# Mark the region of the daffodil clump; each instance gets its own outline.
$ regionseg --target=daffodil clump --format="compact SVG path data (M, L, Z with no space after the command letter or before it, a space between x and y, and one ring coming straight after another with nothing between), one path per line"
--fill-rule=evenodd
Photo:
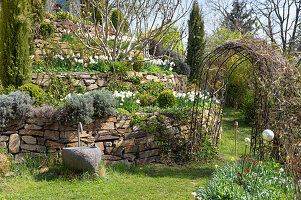
M294 199L294 190L293 181L288 172L279 164L272 161L262 161L255 159L250 156L245 156L237 162L232 162L220 167L216 166L216 171L211 180L207 181L207 186L199 188L193 195L196 199L216 200L221 199L233 199L240 200L244 199L261 200L269 200L274 199L281 200Z

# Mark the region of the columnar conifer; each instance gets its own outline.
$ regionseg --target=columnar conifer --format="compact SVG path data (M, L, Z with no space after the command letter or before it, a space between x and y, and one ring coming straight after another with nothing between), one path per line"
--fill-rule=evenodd
M30 0L2 0L2 6L0 22L0 75L1 81L4 87L11 85L15 86L19 86L30 80L31 65L30 54L30 44L32 37L32 25L30 7Z

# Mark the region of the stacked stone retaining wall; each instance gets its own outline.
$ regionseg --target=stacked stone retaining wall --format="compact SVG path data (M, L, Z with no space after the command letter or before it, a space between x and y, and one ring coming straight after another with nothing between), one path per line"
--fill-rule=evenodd
M55 76L63 79L67 79L69 77L73 80L74 84L83 86L87 91L98 89L107 89L110 79L114 74L104 73L100 73L78 72L73 72L71 73L65 73L55 74ZM126 72L126 76L141 76L141 83L146 82L154 81L156 82L160 82L166 85L170 89L175 91L184 92L186 91L186 77L182 75L174 75L156 74L152 74L140 72ZM50 75L42 73L37 73L32 75L32 83L37 84L43 88L48 87L51 81ZM128 85L133 84L130 82L124 82Z
M81 146L97 146L103 151L103 159L109 163L123 162L127 164L147 164L160 162L160 151L154 134L149 134L144 131L137 125L131 125L131 121L129 117L125 115L119 115L105 119L94 119L93 123L84 126L83 133L81 136ZM6 148L13 155L16 160L22 159L26 153L30 153L38 155L41 153L53 153L58 152L65 147L74 147L78 146L78 133L76 124L65 124L57 122L50 122L44 119L28 119L24 121L15 121L8 124L0 129L0 140L1 146ZM166 131L173 131L175 134L185 127L181 127L176 121L171 118L165 117L165 120L160 122L166 129ZM158 114L153 113L147 114L147 118L158 118Z

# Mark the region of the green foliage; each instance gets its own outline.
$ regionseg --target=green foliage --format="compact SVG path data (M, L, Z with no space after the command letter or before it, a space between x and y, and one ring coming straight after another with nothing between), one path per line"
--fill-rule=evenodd
M73 13L62 11L58 12L57 12L55 16L56 19L60 19L65 20L65 19L70 20L74 20L74 16L71 14Z
M61 77L52 76L51 75L50 80L49 88L47 88L47 92L49 103L50 104L58 105L68 94L75 93L84 93L85 91L83 87L79 85L74 84L70 77L67 76L66 79L62 79Z
M121 11L117 9L113 11L111 16L111 20L113 25L116 30L117 30L118 26L119 27L124 31L126 31L128 29L129 25L125 20L123 23L123 18L124 16L122 12L123 11Z
M15 91L7 95L3 94L4 95L0 95L0 126L4 126L5 125L10 121L17 119L21 119L26 117L29 115L29 111L31 110L33 101L31 97L24 92L19 91Z
M35 23L36 22L42 22L44 18L45 13L45 9L47 1L48 0L31 0L31 5L33 22Z
M143 84L137 85L135 89L141 94L145 94L146 93L154 96L157 97L161 94L160 93L166 89L166 85L160 82L155 82L154 80L150 80L152 81L141 83Z
M171 117L175 119L175 120L182 121L188 121L191 116L191 108L183 107L178 107L178 104L177 107L174 107L161 110L160 113L161 113L169 117Z
M162 45L165 49L175 50L177 53L184 54L184 45L182 40L182 36L180 32L178 27L176 26L172 26L166 31L167 33L162 37L162 39L160 34L157 38L159 40L160 40Z
M123 79L123 80L127 82L133 83L135 85L139 85L140 84L142 79L143 79L143 76L126 76L121 78Z
M166 69L163 69L163 67L158 65L154 65L150 63L146 62L144 65L143 70L141 71L153 74L165 74L167 75L178 74L176 73Z
M109 66L104 62L106 61L100 60L99 60L95 63L88 63L87 70L90 71L94 72L95 70L95 72L106 73L109 71Z
M140 97L139 98L141 106L154 106L156 103L156 97L150 94L144 93L146 94L140 95Z
M228 163L224 166L217 169L212 179L207 182L207 186L201 188L196 191L198 197L202 199L214 200L219 199L250 199L248 198L265 200L274 199L284 200L289 199L294 199L294 191L293 182L287 172L279 172L281 165L272 161L267 161L261 164L259 160L248 157L243 157L245 158L237 162Z
M176 99L174 95L171 91L162 91L159 96L157 100L160 107L163 108L171 107L175 106L176 102Z
M254 91L250 90L249 92L248 90L245 96L244 102L243 102L241 110L245 117L245 122L250 123L254 122L255 113L254 102L255 94L254 96Z
M65 110L67 116L67 120L70 121L78 123L81 122L85 124L87 124L92 122L92 117L94 113L93 102L93 97L89 95L78 95L74 94L67 98L66 99L64 110Z
M60 41L65 42L71 43L76 41L76 37L72 34L68 33L63 33L61 36Z
M51 36L52 34L53 36L54 30L54 26L50 23L44 22L40 24L40 28L41 34L43 37L43 38L47 38Z
M222 28L217 29L213 35L209 37L207 44L207 46L211 52L212 51L218 46L221 45L227 41L227 40L240 39L244 36L237 30L233 31L232 31L229 29L224 27L220 27Z
M116 105L117 107L117 102L113 95L110 91L102 90L95 90L88 93L89 96L92 96L93 100L94 114L95 115L102 118L106 118L109 116L113 115L115 113Z
M11 85L5 88L1 85L0 91L0 95L3 94L8 94L17 90L16 89L13 85Z
M142 54L137 55L139 56L135 55L134 57L136 57L135 61L137 61L133 63L133 69L137 72L141 72L143 70L144 62L141 62L145 59L144 58Z
M206 43L204 38L205 34L204 29L204 23L203 21L201 12L198 5L197 1L195 1L193 5L193 9L190 15L190 17L188 23L188 29L189 29L188 33L187 56L186 62L190 67L191 68L190 79L194 79L198 78L200 71L201 64L204 57L204 52Z
M40 105L46 102L45 101L46 94L43 89L38 86L39 85L29 84L25 84L19 87L18 86L18 90L23 91L27 94L32 97L34 97L34 101L33 105Z
M115 62L110 62L109 65L111 71L114 72L123 72L132 71L132 66L128 65L124 62L114 61Z
M0 75L1 81L4 87L8 87L9 85L13 85L17 87L27 82L31 79L30 43L32 38L32 23L31 12L30 8L29 1L25 0L13 0L11 1L3 1L1 7L1 16L0 33L1 37L0 44Z

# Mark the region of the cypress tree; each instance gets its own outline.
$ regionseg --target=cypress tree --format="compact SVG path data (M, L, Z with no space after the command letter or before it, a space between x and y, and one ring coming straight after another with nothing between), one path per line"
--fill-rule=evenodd
M32 38L32 27L30 7L30 0L2 0L2 5L0 27L0 75L1 81L4 87L8 87L10 85L17 87L29 81L31 77L30 43Z
M200 72L200 68L202 63L202 60L204 56L204 52L206 43L204 39L205 34L204 29L204 23L202 19L202 15L198 4L196 0L193 5L193 7L188 23L188 27L189 31L187 49L187 57L186 61L189 66L190 64L191 71L190 76L190 80L197 78Z

